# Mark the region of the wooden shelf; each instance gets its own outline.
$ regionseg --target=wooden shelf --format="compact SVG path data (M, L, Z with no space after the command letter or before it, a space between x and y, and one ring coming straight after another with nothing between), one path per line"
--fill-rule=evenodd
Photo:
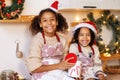
M5 20L0 20L0 22L4 23L13 22L31 22L32 18L33 19L35 15L19 15L21 16L17 19Z
M110 57L106 57L103 55L100 56L100 58L102 61L115 60L120 59L120 53L116 54L118 53L111 55Z
M119 12L120 10L120 9L99 9L87 8L89 9L85 8L79 9L75 8L77 9L74 8L72 9L59 9L59 12L82 12L80 11L85 12L93 12L91 11L96 12L100 12L105 10L109 10L113 12Z
M101 67L103 67L103 71L105 71L107 65L107 61L114 60L120 60L120 53L117 53L110 56L111 57L106 57L102 54L100 57L100 58L102 61L103 62L103 66Z

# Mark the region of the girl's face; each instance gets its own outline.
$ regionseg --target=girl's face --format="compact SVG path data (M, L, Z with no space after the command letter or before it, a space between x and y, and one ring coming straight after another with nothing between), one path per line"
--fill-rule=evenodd
M56 28L58 24L58 23L55 16L52 12L47 12L43 13L43 14L41 18L40 25L40 27L42 27L45 35L48 36L54 36L56 29Z
M82 27L79 32L78 38L79 44L80 44L85 47L88 46L91 40L91 36L89 28L83 27Z

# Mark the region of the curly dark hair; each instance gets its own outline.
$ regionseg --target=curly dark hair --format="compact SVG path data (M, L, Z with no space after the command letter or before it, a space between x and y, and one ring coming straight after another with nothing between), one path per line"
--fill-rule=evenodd
M78 45L79 41L78 43L78 38L79 32L81 28L78 28L75 32L72 39L70 43L77 43ZM90 28L89 31L90 29L91 40L89 44L91 46L94 44L95 40L95 34Z
M32 21L30 26L29 29L33 36L34 35L38 33L38 32L42 32L43 31L42 27L40 27L39 23L41 22L41 18L44 13L46 12L50 12L54 14L56 18L56 19L58 22L58 23L56 31L65 32L67 31L68 27L67 21L66 21L65 17L62 16L62 14L56 12L49 8L48 8L41 10L42 11L38 14L40 15L35 16Z

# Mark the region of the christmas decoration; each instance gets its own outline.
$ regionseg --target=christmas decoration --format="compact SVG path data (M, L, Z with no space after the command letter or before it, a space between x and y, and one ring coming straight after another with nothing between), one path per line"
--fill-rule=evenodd
M55 1L55 3L54 1L50 7L50 9L51 9L56 12L58 11L58 6L59 2L57 1Z
M25 0L11 0L12 2L11 6L6 6L5 1L6 0L0 0L0 18L1 20L6 19L15 19L19 17L19 13L20 15L21 13L22 12Z
M70 59L69 61L68 61L69 63L76 63L77 60L77 57L75 53L70 53L66 55L65 60ZM71 58L71 59L70 58Z
M108 54L120 53L120 22L112 13L111 15L109 10L105 10L103 11L102 12L102 16L99 18L95 20L92 12L91 11L88 15L87 13L87 18L91 21L93 21L97 26L98 32L97 41L96 39L97 43L98 47L99 47L100 53L110 53ZM112 38L108 45L106 45L103 43L103 39L101 38L102 28L103 25L107 27L106 28L109 30L110 28L112 30L112 34L113 34Z

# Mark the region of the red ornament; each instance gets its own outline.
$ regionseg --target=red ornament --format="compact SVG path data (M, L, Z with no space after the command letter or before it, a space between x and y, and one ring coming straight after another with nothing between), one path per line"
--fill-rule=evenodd
M8 12L6 15L9 19L11 16Z
M18 13L14 11L15 12L11 12L11 16L13 17Z
M76 63L77 59L77 55L74 53L68 53L70 54L66 55L65 60L70 58L73 57L73 59L71 59L67 62L73 63Z
M23 2L20 0L18 0L17 4L21 4Z
M2 7L5 7L6 6L3 2L2 5Z

